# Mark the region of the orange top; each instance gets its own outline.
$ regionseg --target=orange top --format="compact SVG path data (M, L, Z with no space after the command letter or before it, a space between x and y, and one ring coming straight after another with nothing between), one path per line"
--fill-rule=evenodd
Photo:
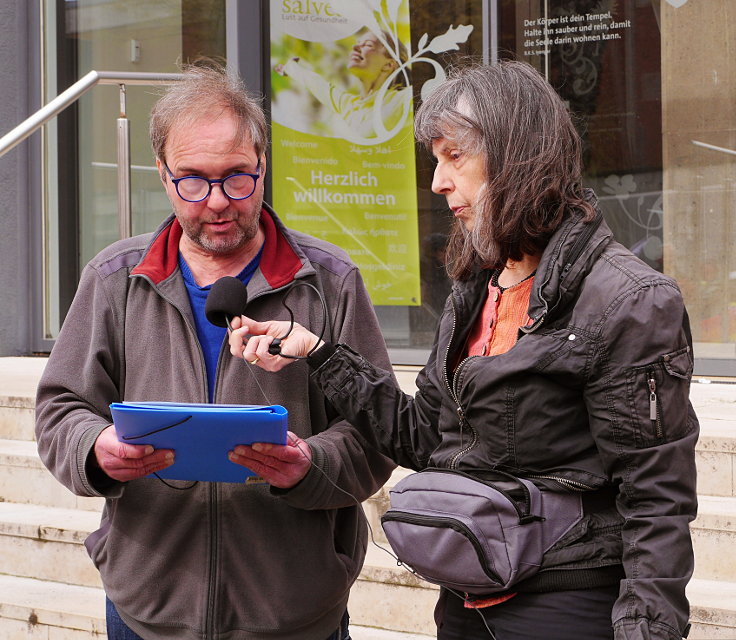
M470 335L468 343L468 355L490 356L504 353L513 347L517 340L519 327L529 324L530 319L527 313L534 275L506 289L494 285L494 278L489 282L487 298L480 317ZM516 592L472 600L465 599L464 607L479 609L500 604L514 597Z
M504 353L513 347L517 340L519 328L528 324L530 319L527 313L534 277L532 276L507 289L503 289L494 284L492 278L488 288L489 293L480 318L470 335L468 343L468 355L492 356Z

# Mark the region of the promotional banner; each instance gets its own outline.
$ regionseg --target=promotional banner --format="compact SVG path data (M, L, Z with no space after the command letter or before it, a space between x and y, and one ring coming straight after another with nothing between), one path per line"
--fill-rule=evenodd
M412 97L409 10L409 0L271 0L272 161L273 201L276 210L288 226L327 240L345 249L360 269L375 305L420 305L419 252Z
M345 249L362 272L374 305L416 305L420 303L419 257L411 85L406 53L409 40L408 1L393 3L392 11L375 11L358 0L333 0L329 2L271 1L272 125L273 202L276 210L288 226L325 239Z

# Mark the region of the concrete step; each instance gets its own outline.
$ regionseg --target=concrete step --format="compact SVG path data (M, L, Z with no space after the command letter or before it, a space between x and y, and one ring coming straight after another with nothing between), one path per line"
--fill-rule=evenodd
M101 640L105 633L104 614L104 592L98 588L78 586L6 575L0 575L0 636L6 640ZM690 640L723 640L736 638L736 583L730 583L693 580L687 591L691 601L693 628L690 634ZM359 597L350 599L351 634L355 640L427 640L435 636L433 626L428 633L418 634L381 628L377 622L367 626L360 623L362 607ZM395 604L398 610L390 622L410 619L413 608L412 603L405 600L406 594L401 593L402 601ZM423 613L432 611L434 600Z
M38 458L35 442L24 440L0 440L0 501L33 504L64 508L100 511L104 503L104 498L76 496L55 479Z
M82 545L84 538L98 526L99 516L94 512L70 509L62 509L23 504L0 503L0 565L6 573L26 578L50 581L50 589L57 582L71 583L80 588L99 587L99 577ZM350 608L352 619L356 625L430 636L434 633L433 611L438 590L397 565L387 544L377 541L381 548L371 543L363 570L351 593ZM696 639L736 637L736 584L728 581L736 574L730 566L732 554L722 550L735 548L731 539L734 534L733 517L734 499L712 497L701 500L701 513L694 529L698 576L705 576L704 559L710 566L709 571L723 571L716 574L720 581L698 579L692 581L689 591L693 607L693 619L702 630L702 635L690 635ZM23 631L18 620L25 620L29 630L33 625L19 614L5 615L6 607L13 604L4 601L0 584L0 618L12 617L17 628L9 627L8 634ZM87 621L81 628L77 622L72 627L82 633L91 633L92 624Z
M10 640L52 640L100 640L105 637L104 607L105 598L103 589L65 584L8 575L0 575L0 637Z
M380 518L386 511L390 505L389 491L403 478L414 472L398 466L393 472L391 476L382 488L364 502L363 506L371 532L376 542L388 544L381 525Z
M99 526L100 516L96 512L73 509L64 509L26 504L0 503L0 567L3 573L17 576L62 582L89 587L100 587L99 574L87 554L83 544L86 537Z
M0 394L0 438L29 441L35 440L35 401L29 397L10 397L6 395Z
M0 637L6 640L100 640L105 637L104 603L105 599L104 592L99 588L77 586L6 575L0 575ZM364 626L351 622L351 635L354 640L430 640L434 635L421 635L397 632L372 626Z
M382 549L369 542L366 559L361 574L351 590L349 605L351 619L360 624L375 626L391 630L436 636L436 628L433 617L434 608L439 594L439 588L418 578L406 569L398 566L387 543L378 542Z
M715 581L694 579L688 584L687 593L691 607L691 615L692 629L689 635L689 640L736 640L736 581L736 576L731 575L731 581Z
M695 558L695 577L710 580L736 580L736 520L736 497L699 496L698 517L691 525L691 529Z
M47 361L46 357L5 357L0 359L0 438L24 440L33 440L35 436L34 432L35 416L35 397L37 384Z
M4 572L29 577L35 577L91 586L99 585L97 575L82 545L84 539L99 526L99 511L54 507L28 503L0 502L0 564ZM699 517L691 524L696 560L696 578L730 580L736 576L736 553L723 553L725 549L736 549L736 498L728 497L700 496ZM386 489L409 471L399 468L390 483L364 504L375 542L390 551L380 524L380 514L387 504ZM365 577L368 582L378 583L391 575L373 568ZM375 566L382 569L395 563L387 553L382 553L384 562L378 562ZM0 474L0 486L5 482L4 474ZM373 543L370 550L380 551ZM411 586L421 584L416 581Z
M736 497L736 405L732 409L731 420L715 419L711 417L700 418L701 428L701 434L696 449L696 460L698 475L698 494L703 495ZM703 413L709 413L703 408ZM713 412L714 408L709 409Z

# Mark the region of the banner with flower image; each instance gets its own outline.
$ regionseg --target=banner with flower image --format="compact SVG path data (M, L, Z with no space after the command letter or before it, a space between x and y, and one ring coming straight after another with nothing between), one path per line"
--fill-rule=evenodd
M435 77L422 87L422 94L445 77L442 67L425 54L451 50L466 39L473 27L450 27L447 33L430 40L426 34L420 39L417 51L412 53L409 18L409 0L272 0L270 5L271 45L272 186L274 208L288 226L325 239L345 249L360 269L375 305L420 305L419 252L411 64L428 63L435 67Z

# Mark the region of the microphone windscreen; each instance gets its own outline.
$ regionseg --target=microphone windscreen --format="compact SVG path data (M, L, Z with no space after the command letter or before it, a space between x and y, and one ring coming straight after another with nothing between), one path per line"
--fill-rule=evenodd
M242 281L235 277L226 276L217 280L212 286L205 303L205 313L209 322L220 327L227 327L227 319L242 315L245 311L247 300L247 290Z

